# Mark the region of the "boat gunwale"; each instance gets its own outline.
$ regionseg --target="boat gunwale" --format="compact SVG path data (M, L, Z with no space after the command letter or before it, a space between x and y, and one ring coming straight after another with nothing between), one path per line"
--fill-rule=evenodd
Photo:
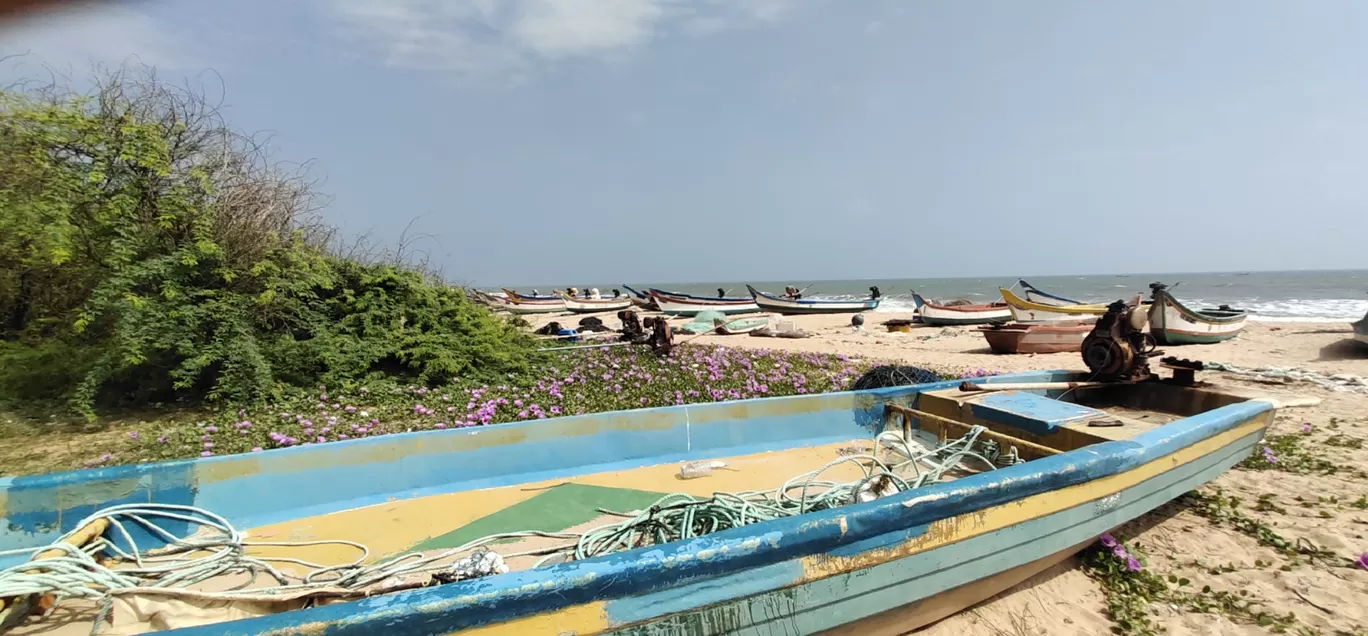
M706 297L670 292L650 287L648 291L653 297L661 297L678 304L754 304L754 297L737 297L733 296L717 297Z
M1154 305L1161 305L1165 308L1172 307L1181 314L1195 322L1199 323L1203 322L1222 325L1232 325L1246 321L1249 315L1248 311L1235 309L1227 311L1238 313L1230 316L1218 316L1203 311L1190 309L1166 290L1157 290L1152 294L1156 297ZM1168 328L1166 323L1160 328ZM1212 310L1216 311L1225 311L1227 310Z
M1070 315L1082 315L1099 316L1106 313L1108 305L1104 304L1070 305L1064 306L1046 305L1033 302L1018 296L1009 289L999 287L1000 291L1007 305L1026 311L1049 312Z
M746 285L757 305L764 307L766 302L771 303L771 306L787 309L805 309L828 310L840 309L869 310L877 309L883 298L872 298L860 300L789 299L758 290L750 285Z
M1010 306L1004 302L977 304L953 305L945 305L929 302L919 295L914 293L913 297L918 309L925 307L937 310L952 311L964 313L997 313L1010 311Z
M1044 291L1030 284L1023 279L1018 278L1018 285L1028 294L1032 292L1041 296L1067 303L1073 305L1081 305L1088 304L1077 300L1063 297ZM1027 300L1030 300L1028 296Z
M702 577L714 577L833 551L865 540L1131 471L1205 440L1249 424L1275 408L1271 401L1255 398L1199 413L1143 432L1126 441L1106 441L1018 465L919 488L869 502L736 528L697 538L574 562L362 600L180 630L178 634L264 633L333 626L401 628L400 620L422 621L429 628L450 631L495 624L575 606L638 595ZM913 396L958 382L946 382L861 392L895 398L913 388Z

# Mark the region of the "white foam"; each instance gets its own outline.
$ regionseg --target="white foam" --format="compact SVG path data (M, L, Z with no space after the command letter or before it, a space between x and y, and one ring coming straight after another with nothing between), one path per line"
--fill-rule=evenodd
M1260 301L1255 298L1243 301L1225 302L1230 306L1250 312L1252 320L1263 322L1351 322L1363 318L1368 309L1368 301L1360 299L1317 299L1313 300L1291 299L1272 301ZM1217 304L1200 299L1184 300L1184 304L1195 309L1209 308Z

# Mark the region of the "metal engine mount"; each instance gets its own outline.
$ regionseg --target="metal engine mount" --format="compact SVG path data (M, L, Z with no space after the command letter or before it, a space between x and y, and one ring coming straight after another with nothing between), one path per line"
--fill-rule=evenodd
M1109 305L1107 312L1099 318L1093 330L1084 340L1081 351L1085 364L1098 380L1113 382L1138 382L1152 377L1147 358L1157 353L1155 340L1146 331L1148 316L1141 303L1141 299L1138 295L1132 302L1128 303L1119 300Z

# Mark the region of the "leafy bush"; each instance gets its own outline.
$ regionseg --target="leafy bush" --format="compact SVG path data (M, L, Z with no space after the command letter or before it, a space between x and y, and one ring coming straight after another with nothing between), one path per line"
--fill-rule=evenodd
M305 173L283 170L254 139L230 129L201 95L161 84L153 75L108 74L90 93L78 94L56 87L0 94L0 370L0 396L10 403L59 398L89 415L98 403L213 400L246 404L262 401L285 385L309 385L385 374L442 383L456 377L489 377L526 368L531 340L438 279L395 263L360 262L339 257L327 249L333 232L317 218L318 202Z

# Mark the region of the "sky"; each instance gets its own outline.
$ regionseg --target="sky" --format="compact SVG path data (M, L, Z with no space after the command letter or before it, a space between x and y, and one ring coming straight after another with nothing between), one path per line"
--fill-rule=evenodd
M0 56L23 54L0 65L0 79L89 70L90 63L141 63L223 92L226 116L241 129L272 134L276 156L313 163L330 203L324 214L347 233L394 244L406 229L449 279L474 284L576 281L832 280L1144 272L1368 268L1368 37L1368 4L1358 0L1097 2L1093 0L320 0L179 1L87 5L0 25Z

